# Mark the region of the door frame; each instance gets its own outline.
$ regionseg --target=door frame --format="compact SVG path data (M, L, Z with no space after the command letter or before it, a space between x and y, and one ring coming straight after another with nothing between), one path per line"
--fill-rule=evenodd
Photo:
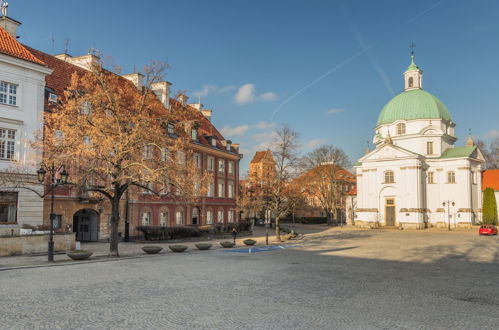
M389 226L387 223L387 207L393 207L393 226L396 226L397 222L396 213L396 208L395 197L385 197L385 202L384 206L385 208L384 210L385 226ZM393 204L389 204L388 201L393 201Z

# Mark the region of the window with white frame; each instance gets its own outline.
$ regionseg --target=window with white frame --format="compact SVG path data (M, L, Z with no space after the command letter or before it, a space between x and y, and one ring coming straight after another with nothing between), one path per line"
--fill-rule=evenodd
M228 221L229 223L233 223L234 221L234 210L229 210L228 213Z
M220 172L224 172L225 170L225 161L223 160L218 160L218 171Z
M169 135L173 135L175 134L174 125L170 123L168 124L167 125L167 132Z
M176 225L178 226L183 225L184 221L184 214L183 210L177 210L176 213Z
M225 195L225 185L223 181L219 181L218 184L218 197L224 197Z
M85 115L90 115L91 113L91 103L87 101L84 102L83 101L80 107L80 114Z
M17 208L18 192L0 192L0 223L17 223Z
M153 157L153 149L151 145L145 145L144 148L144 153L143 155L144 159L152 159Z
M384 176L384 183L392 183L396 182L394 180L394 172L389 170L390 171L385 171Z
M166 148L161 148L160 159L163 163L164 162L168 161L169 155L169 150Z
M397 129L397 135L402 135L406 133L406 127L404 123L399 123L399 125L398 123L396 127Z
M48 99L49 103L53 103L51 104L57 103L58 98L56 94L54 93L49 93Z
M207 224L213 224L213 212L210 210L208 210L206 214L207 218Z
M428 184L434 184L435 182L435 177L434 172L428 172L427 174L427 178Z
M151 222L151 212L145 211L143 212L142 213L142 226L150 226Z
M164 227L168 226L169 220L169 215L168 211L162 211L160 214L160 226Z
M451 171L447 172L447 183L456 183L455 173L454 171Z
M228 190L227 195L228 193L228 198L234 198L234 184L231 182L229 182L228 185Z
M223 223L224 221L224 212L223 210L219 210L218 213L218 220L217 218L218 223Z
M0 103L2 104L13 105L17 105L18 87L18 85L12 83L1 81L0 84Z
M208 187L207 196L208 197L214 197L215 191L215 184L213 183L209 183Z
M0 128L0 159L6 159L10 160L14 159L15 155L16 134L16 130L12 129Z
M179 164L183 164L185 163L185 159L186 157L185 152L181 151L177 151L177 163Z
M429 155L433 155L433 142L431 141L427 141L427 154Z
M200 169L202 164L201 165L202 159L202 155L199 153L194 153L194 161L196 168Z
M207 170L212 171L214 170L214 164L215 162L214 157L208 156L207 159Z
M92 145L91 144L91 139L90 137L85 135L84 137L83 135L83 143L88 146Z
M234 173L234 163L233 161L229 161L228 164L228 173L229 175L233 175Z

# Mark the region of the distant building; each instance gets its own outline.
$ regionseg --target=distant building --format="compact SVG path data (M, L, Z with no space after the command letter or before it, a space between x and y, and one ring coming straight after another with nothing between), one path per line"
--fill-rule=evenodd
M488 169L490 170L485 170L482 174L482 189L484 190L489 187L494 189L495 193L496 203L497 203L498 213L499 215L499 169Z
M444 227L450 225L454 227L468 227L481 220L482 189L481 174L484 159L479 149L470 136L464 146L456 147L455 124L448 109L442 101L422 88L422 69L415 65L413 56L410 65L404 73L405 90L388 102L380 112L375 129L374 139L375 149L369 152L355 163L358 193L355 223L360 225L379 226L394 226L419 229L431 226Z

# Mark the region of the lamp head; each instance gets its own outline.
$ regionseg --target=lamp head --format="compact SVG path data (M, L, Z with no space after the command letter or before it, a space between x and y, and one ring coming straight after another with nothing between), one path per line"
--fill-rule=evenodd
M45 170L42 165L38 171L37 169L37 177L39 182L42 183L45 181L46 170Z
M68 177L68 173L66 171L64 166L63 165L62 170L60 173L60 179L62 184L66 184L67 182Z

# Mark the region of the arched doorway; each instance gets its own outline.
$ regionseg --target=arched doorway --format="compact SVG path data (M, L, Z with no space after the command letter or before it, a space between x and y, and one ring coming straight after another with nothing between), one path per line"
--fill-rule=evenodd
M97 241L98 239L99 217L97 212L91 209L83 209L76 212L73 216L73 230L76 234L76 241Z
M192 208L192 225L196 225L200 224L199 217L199 209L197 207L193 207L195 208Z

